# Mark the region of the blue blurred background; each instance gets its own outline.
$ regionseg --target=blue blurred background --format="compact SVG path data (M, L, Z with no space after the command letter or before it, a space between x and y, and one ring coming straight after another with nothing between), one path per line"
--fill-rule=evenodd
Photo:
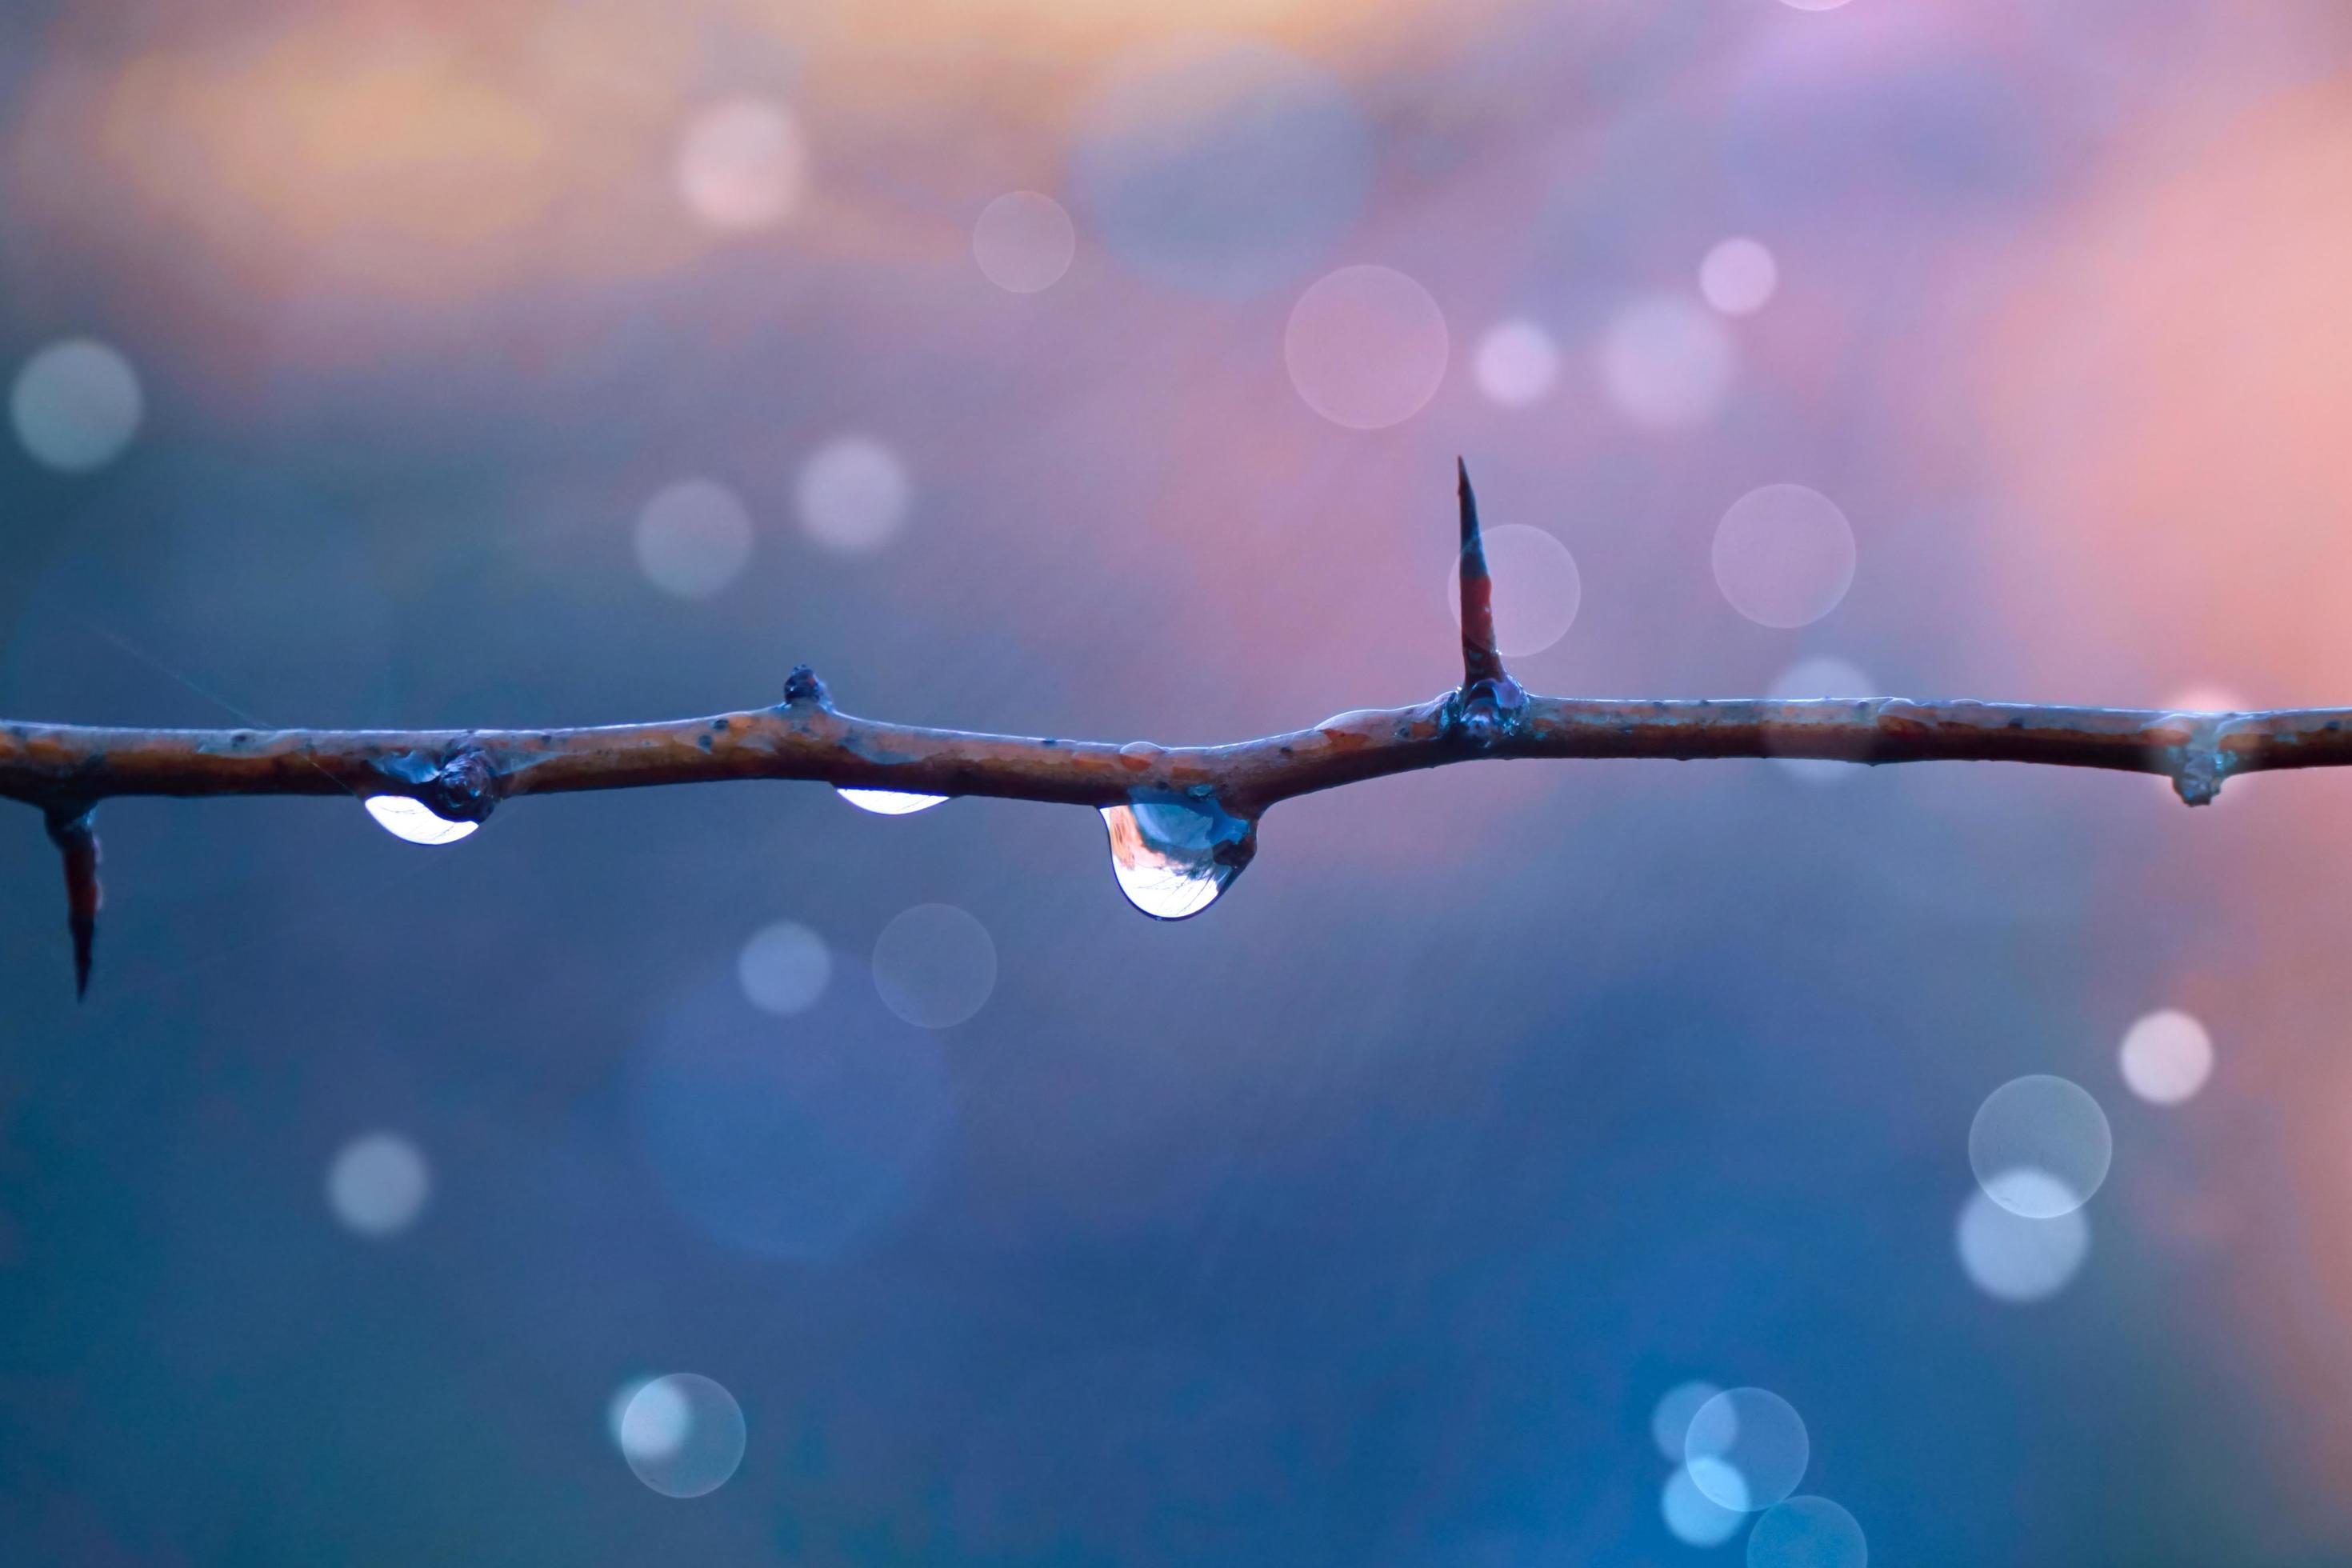
M1969 764L1875 771L1769 761L1456 767L1279 806L1250 874L1198 920L1160 925L1120 901L1094 813L984 801L869 816L814 784L749 785L520 801L462 845L417 848L332 800L110 803L97 984L74 1005L53 853L24 810L0 856L0 1562L38 1563L779 1563L1859 1566L1853 1544L1692 1502L1673 1390L1766 1388L1804 1423L1803 1493L1834 1499L1884 1563L2317 1564L2352 1560L2350 779L2258 776L2192 815L2154 779ZM2352 631L2330 586L2352 568L2352 17L2331 0L1198 1L1176 16L1072 0L16 0L0 14L0 713L89 723L427 726L614 722L762 705L805 659L851 712L1020 733L1214 742L1435 694L1458 677L1447 598L1454 454L1479 478L1523 680L1596 695L1895 694L2197 707L2341 703L2352 696ZM1989 1208L1969 1162L1971 1120L2005 1081L2048 1073L2088 1089L2113 1131L2105 1184L2051 1230Z

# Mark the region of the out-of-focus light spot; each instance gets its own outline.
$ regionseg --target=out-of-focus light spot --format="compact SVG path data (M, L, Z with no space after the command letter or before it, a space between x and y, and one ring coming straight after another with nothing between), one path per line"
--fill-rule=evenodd
M1475 375L1481 391L1492 401L1505 407L1522 407L1542 398L1556 384L1560 356L1554 340L1540 325L1527 320L1509 320L1490 328L1480 340L1474 356Z
M1979 1183L1996 1204L2028 1218L2050 1218L2087 1203L2106 1178L2112 1156L2112 1135L2108 1121L2095 1098L2071 1080L2050 1075L2030 1075L2011 1080L1988 1096L1972 1121L1969 1138L1969 1160Z
M1617 313L1606 326L1599 349L1599 369L1604 392L1624 416L1647 428L1668 429L1696 426L1713 414L1730 385L1737 364L1734 342L1716 317L1679 296L1661 294L1637 299Z
M1779 279L1777 263L1770 250L1753 237L1733 237L1712 247L1702 260L1698 278L1703 297L1720 313L1736 317L1748 315L1762 308L1776 292Z
M974 226L972 243L974 258L982 274L999 287L1014 293L1034 293L1048 288L1065 275L1076 254L1076 231L1068 213L1057 201L1040 193L1022 190L999 196L985 207Z
M1290 314L1285 336L1285 357L1294 386L1312 409L1339 425L1359 430L1384 429L1412 416L1427 404L1443 379L1450 350L1444 318L1425 289L1405 274L1385 267L1360 264L1327 274L1304 292Z
M408 842L433 847L451 845L471 836L481 824L444 818L419 801L405 796L382 795L367 797L362 804L369 816L389 834Z
M744 503L727 487L708 479L690 479L665 487L646 503L635 524L635 547L642 572L656 587L677 597L695 600L710 598L731 584L748 563L753 544L753 524Z
M1765 1512L1749 1536L1745 1555L1748 1568L1866 1568L1868 1555L1865 1536L1852 1514L1838 1503L1817 1496L1795 1496Z
M895 916L877 940L873 962L874 983L885 1004L902 1019L927 1028L946 1028L968 1020L986 1003L995 985L999 963L995 945L982 922L963 910L945 904L921 904Z
M1878 695L1875 686L1857 666L1833 657L1812 657L1796 662L1774 683L1768 695L1780 700L1864 699ZM1776 757L1774 763L1791 775L1813 783L1832 783L1851 775L1856 764L1829 759Z
M1652 1436L1662 1455L1678 1464L1684 1459L1687 1429L1697 1410L1722 1391L1716 1384L1696 1379L1675 1386L1660 1398L1652 1414L1651 1426Z
M945 802L948 796L907 792L836 786L836 794L842 800L866 812L886 816L904 816L922 811Z
M2211 1037L2199 1020L2184 1012L2166 1008L2139 1018L2126 1034L2120 1048L2121 1071L2128 1087L2143 1099L2159 1105L2180 1104L2197 1094L2208 1080L2215 1062Z
M1719 1507L1745 1511L1767 1509L1793 1493L1810 1460L1810 1446L1805 1426L1791 1404L1776 1394L1755 1386L1727 1390L1706 1402L1692 1417L1685 1437L1685 1465L1697 1489Z
M760 929L746 942L738 956L738 977L746 996L761 1010L782 1017L806 1011L823 994L832 973L832 954L822 938L807 926L781 921Z
M766 100L745 98L719 102L698 112L688 124L679 144L676 166L677 185L688 208L706 224L721 230L744 231L772 226L786 219L799 204L807 182L806 149L796 121L783 106Z
M2064 1208L2045 1218L2029 1217L1995 1200L1989 1186L1972 1193L1960 1212L1955 1240L1963 1269L1979 1289L1997 1300L2016 1304L2042 1300L2058 1292L2076 1275L2087 1254L2090 1237L2087 1216L2080 1207ZM2024 1169L2002 1174L1998 1184L2007 1195L2038 1209L2049 1209L2072 1196L2063 1185L2043 1173Z
M1719 523L1713 544L1712 563L1717 584L1732 606L1749 620L1774 629L1790 629L1815 622L1833 610L1850 590L1857 556L1853 531L1843 512L1827 497L1804 486L1786 483L1762 486L1734 501Z
M1570 628L1580 606L1580 574L1570 551L1547 531L1523 524L1507 524L1481 530L1489 575L1497 649L1506 656L1525 656L1542 652L1558 643ZM1447 588L1450 611L1458 626L1460 616L1459 565L1448 571Z
M747 1429L741 1409L730 1392L712 1379L694 1373L671 1373L644 1381L630 1394L614 1425L616 1445L631 1469L645 1485L670 1498L688 1499L707 1495L725 1483L739 1468L747 1447Z
M1094 231L1119 261L1149 279L1193 292L1227 298L1255 297L1289 282L1318 264L1355 222L1369 193L1374 163L1373 134L1340 79L1282 51L1259 44L1199 39L1149 46L1111 68L1079 116L1072 158L1074 189Z
M842 972L807 1008L784 1019L757 1010L732 973L716 976L666 1009L631 1058L627 1079L632 1120L641 1152L662 1194L683 1216L722 1243L761 1256L815 1262L838 1257L906 1212L931 1171L953 1110L952 1089L938 1040L884 1011L863 983ZM836 953L836 972L861 967Z
M1746 1488L1735 1470L1720 1460L1702 1459L1697 1464L1708 1471L1706 1489L1695 1479L1690 1467L1678 1466L1669 1477L1662 1492L1661 1510L1668 1531L1679 1541L1693 1547L1715 1547L1732 1538L1745 1521L1746 1506L1727 1507L1715 1500L1714 1493L1745 1499Z
M912 500L912 485L907 468L891 447L870 437L852 435L833 438L815 449L802 464L795 485L798 510L804 531L818 543L844 554L867 554L888 543L902 529Z
M425 1158L413 1142L394 1132L375 1132L352 1140L339 1151L329 1166L326 1187L330 1205L337 1219L352 1232L373 1237L387 1237L406 1229L417 1219L430 1193L430 1173Z
M30 455L45 466L66 472L87 472L105 466L122 452L136 433L143 414L143 398L137 374L123 355L106 344L88 340L67 340L42 348L25 363L15 380L10 410L17 436Z

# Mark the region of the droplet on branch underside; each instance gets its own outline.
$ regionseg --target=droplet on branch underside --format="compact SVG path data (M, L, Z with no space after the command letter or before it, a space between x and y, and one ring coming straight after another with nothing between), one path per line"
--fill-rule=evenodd
M432 847L448 846L471 836L481 825L477 822L456 820L440 816L422 802L408 796L385 795L368 797L362 802L370 816L385 831L407 842Z
M1113 871L1121 891L1134 907L1153 918L1171 921L1187 918L1208 907L1244 869L1256 851L1255 821L1233 816L1213 798L1149 796L1101 810L1108 829Z
M882 816L905 816L926 810L945 802L950 796L898 791L836 786L836 793L842 800L864 811Z

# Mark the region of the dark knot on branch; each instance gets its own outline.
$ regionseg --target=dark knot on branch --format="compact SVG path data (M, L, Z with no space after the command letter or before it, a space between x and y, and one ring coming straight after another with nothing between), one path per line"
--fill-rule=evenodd
M376 762L375 770L402 787L391 792L411 795L445 820L478 823L486 821L499 802L500 788L497 769L483 748L470 739L457 742L436 754L414 751Z
M813 704L821 710L829 710L831 706L829 695L824 684L809 665L800 663L789 672L783 692L783 705L788 707Z

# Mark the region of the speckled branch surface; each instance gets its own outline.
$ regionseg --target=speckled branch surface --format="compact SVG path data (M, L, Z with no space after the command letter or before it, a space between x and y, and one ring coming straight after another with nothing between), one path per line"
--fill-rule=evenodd
M1111 807L1139 799L1198 799L1249 821L1279 801L1371 778L1473 760L1777 757L1882 763L1937 761L2003 761L2166 774L2188 804L2204 805L2234 773L2352 764L2352 709L2197 712L1905 700L1615 700L1529 695L1503 669L1493 635L1489 584L1467 473L1460 479L1465 683L1417 706L1346 711L1307 729L1227 745L1179 747L1018 737L898 725L842 713L805 667L792 671L780 705L691 720L581 729L501 731L142 730L0 721L0 794L42 808L65 859L79 975L85 984L98 896L92 807L121 795L333 795L411 796L451 820L481 821L500 801L541 794L754 779L803 780L866 789Z

